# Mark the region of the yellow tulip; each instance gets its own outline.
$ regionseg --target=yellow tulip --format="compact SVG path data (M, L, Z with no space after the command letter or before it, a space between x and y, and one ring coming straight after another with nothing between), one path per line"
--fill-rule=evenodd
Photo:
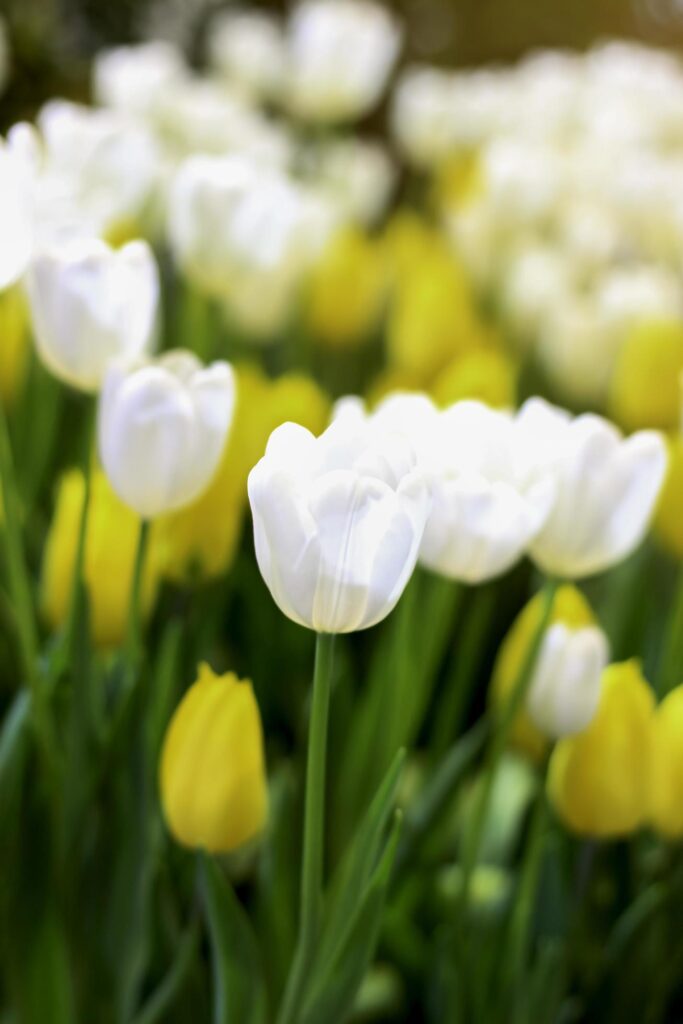
M268 437L275 427L288 420L297 422L316 433L322 432L329 415L329 400L312 379L299 374L288 374L271 382L258 369L245 365L237 368L237 399L232 428L216 474L208 488L194 503L155 522L155 539L162 575L180 583L196 577L212 578L228 571L233 561L241 534L246 505L246 485L249 472L263 454Z
M593 721L582 733L562 740L555 746L550 760L547 785L549 798L557 813L569 829L577 833L602 838L625 836L642 826L648 818L651 792L651 762L654 702L652 690L643 676L638 661L632 660L610 666L603 672L600 703Z
M491 683L490 698L494 706L501 706L508 698L519 677L521 670L539 626L543 612L544 596L539 592L525 606L514 621L501 646L495 662ZM561 623L572 629L579 629L597 624L595 617L585 598L574 585L563 585L556 591L548 625ZM511 730L511 743L535 760L540 760L548 749L549 741L533 722L524 708L518 713Z
M423 261L433 256L436 251L446 256L448 252L444 237L426 219L408 208L396 212L389 221L384 232L383 240L388 264L394 285L400 287L401 282Z
M103 472L95 470L92 478L84 556L84 576L90 600L91 628L94 642L101 647L117 646L125 636L140 523L140 518L117 497ZM44 615L52 629L56 629L65 622L69 611L85 487L83 473L76 468L64 474L60 481L54 514L49 530L43 557L41 602ZM150 614L157 591L158 575L152 540L144 566L141 595L141 607L144 616Z
M464 353L458 357L438 375L431 388L431 392L436 402L444 407L463 399L474 399L482 401L494 408L514 407L516 400L517 366L508 354L498 347L491 346Z
M659 320L640 323L631 330L620 351L611 381L608 402L611 415L625 430L636 430L648 427L671 430L678 425L680 412L680 380L683 369L683 322Z
M173 715L164 740L160 766L160 786L162 806L168 827L177 841L186 846L214 853L227 853L239 847L261 831L267 815L267 795L262 728L259 710L250 681L240 681L233 672L217 676L207 664L201 664L196 682L190 687Z
M656 710L653 722L650 822L663 837L674 839L683 836L683 686L679 686L668 694Z
M479 157L476 153L464 154L460 153L445 160L437 169L432 189L432 201L437 211L451 212L479 198L483 193L485 185Z
M391 306L387 330L387 350L390 363L404 370L415 373L426 383L458 355L486 343L486 333L475 310L471 291L462 268L453 256L436 246L434 251L428 253L405 274L398 287Z
M367 340L378 323L385 303L388 282L385 252L381 244L358 228L350 227L335 235L312 272L308 284L305 313L309 328L317 342L333 348L348 348L356 346Z
M668 457L667 473L659 497L653 524L654 535L666 550L679 559L683 559L683 436L676 434L667 439Z
M24 295L19 285L0 291L0 400L6 406L10 406L16 399L25 381L29 360L28 311Z

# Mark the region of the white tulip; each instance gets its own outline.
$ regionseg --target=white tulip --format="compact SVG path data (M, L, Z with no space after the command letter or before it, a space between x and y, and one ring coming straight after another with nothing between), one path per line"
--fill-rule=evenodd
M10 286L22 276L29 261L33 245L34 229L33 208L30 181L25 172L23 163L0 138L0 291Z
M159 297L159 282L156 262L147 243L134 240L116 251L99 239L75 239L37 253L29 268L26 281L31 315L38 353L48 369L65 382L81 390L94 392L100 389L106 370L113 359L139 359L153 344Z
M290 22L288 34L288 100L293 111L300 117L309 121L327 123L353 120L369 112L379 101L400 49L400 30L392 14L383 7L368 0L304 0L295 9Z
M182 54L172 43L160 40L105 50L95 56L93 90L97 103L125 112L145 117L154 116L168 88L184 81L188 73Z
M343 633L367 628L382 620L396 604L414 569L429 507L428 491L409 444L402 435L369 432L362 423L342 420L332 423L318 439L300 426L288 422L275 430L268 443L266 453L249 475L248 488L254 523L255 548L259 567L273 597L283 613L296 622L320 632Z
M364 225L374 225L383 215L389 204L397 176L396 168L388 153L380 144L363 141L350 137L344 139L332 140L318 146L311 156L311 177L313 182L323 189L350 219Z
M549 479L529 474L518 445L515 420L509 413L492 410L481 402L461 401L441 413L424 394L396 394L384 400L368 418L358 400L344 400L335 407L335 417L348 423L366 420L371 429L402 431L415 448L419 466L431 487L432 505L421 546L419 560L422 565L442 575L468 583L478 583L503 573L520 558L543 525L551 505L554 487Z
M535 725L549 738L556 739L579 732L589 725L599 705L601 673L608 663L609 651L607 639L603 631L595 625L574 630L561 622L550 626L544 636L534 669L527 698L527 709Z
M149 519L182 507L200 496L215 474L232 422L235 403L235 384L233 370L226 362L216 362L205 368L191 352L178 350L167 353L155 360L132 367L112 366L106 377L99 410L98 437L101 462L114 489L121 499L144 518Z
M662 436L652 431L642 431L624 439L615 426L599 416L588 413L575 418L537 397L526 402L517 417L530 476L551 478L556 486L552 507L545 524L531 544L531 556L546 573L563 578L575 579L603 571L627 557L638 545L645 535L666 472L666 450Z
M392 131L402 150L414 165L424 168L435 166L454 151L457 119L455 103L454 76L446 71L424 67L414 67L404 72L394 92L391 115Z
M576 630L557 622L548 629L543 639L526 698L526 709L536 726L552 740L578 732L590 725L600 700L600 677L608 662L609 648L605 634L595 625Z
M223 12L212 21L209 40L209 56L212 66L230 82L240 87L249 96L259 99L273 99L283 86L286 61L284 35L278 20L266 13L249 10Z

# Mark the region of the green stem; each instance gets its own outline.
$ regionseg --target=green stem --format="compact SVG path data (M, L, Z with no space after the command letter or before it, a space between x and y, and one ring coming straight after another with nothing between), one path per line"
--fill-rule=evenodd
M545 632L550 620L555 596L559 583L554 580L548 580L543 589L542 611L538 626L510 695L500 714L489 750L483 785L475 808L472 828L465 841L463 851L463 881L460 910L463 916L467 908L472 874L477 863L484 829L488 814L495 781L502 757L506 748L512 726L525 701Z
M319 934L322 903L324 851L324 826L326 759L329 707L334 650L334 634L317 634L311 715L308 742L300 904L300 916L298 944L278 1020L280 1024L289 1024L296 1019L298 1005Z
M661 700L670 690L683 681L683 564L679 570L673 605L666 624L664 648L658 680L658 695Z
M84 597L87 593L87 586L85 576L85 562L88 521L90 506L92 479L92 452L95 424L95 401L89 398L83 442L82 468L84 487L73 576L65 645L67 659L72 660L74 646L77 642L78 629L82 614Z
M493 586L484 586L476 589L472 597L472 604L462 632L462 640L456 653L453 668L448 674L442 698L439 703L438 716L435 723L432 750L435 761L439 761L457 737L465 714L480 661L485 649L485 636L489 626L494 605L496 591Z
M4 517L4 532L10 592L17 631L22 665L27 684L31 690L35 708L41 707L42 694L39 690L36 667L37 651L37 631L28 570L22 534L20 507L8 427L4 408L0 402L0 482L2 489L2 502Z
M141 520L139 529L131 587L125 645L126 662L132 670L136 670L141 656L142 624L142 587L144 566L150 528L150 523L146 520Z

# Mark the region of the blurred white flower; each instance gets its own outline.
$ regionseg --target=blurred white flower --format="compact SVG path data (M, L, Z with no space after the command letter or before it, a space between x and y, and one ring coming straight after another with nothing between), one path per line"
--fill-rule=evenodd
M369 433L362 423L340 420L333 423L318 439L300 426L288 422L273 431L264 456L250 473L248 487L253 518L256 554L260 571L276 603L287 617L318 632L343 633L367 628L382 620L396 604L413 572L429 507L428 491L408 442L401 435Z
M37 253L29 267L26 281L33 329L38 353L49 370L68 384L86 391L98 391L111 360L138 359L153 343L159 296L158 272L152 252L144 241L134 241L115 251L99 239L76 239Z
M236 157L217 158L191 157L182 165L171 190L169 209L169 233L172 249L180 265L198 287L228 302L245 325L262 333L269 333L276 321L289 306L304 273L321 251L338 222L338 211L321 196L277 172L257 167L253 162Z
M393 94L391 117L392 131L403 152L411 163L419 167L428 168L436 165L451 153L456 147L456 126L457 118L454 87L454 76L449 72L428 67L413 67L403 73Z
M365 225L372 225L378 221L387 209L396 180L396 168L387 151L379 144L349 137L327 142L318 146L311 155L309 176L314 184L325 190L350 219Z
M96 55L93 68L93 88L95 100L102 105L131 114L154 118L168 88L184 81L188 72L183 56L178 48L167 42L158 40L136 45L118 47L102 51Z
M208 44L210 65L229 82L244 90L245 94L258 100L273 100L283 88L286 64L285 42L283 30L276 18L264 12L252 10L232 10L219 13L211 23Z
M29 261L33 245L34 229L33 204L29 178L23 161L0 139L0 291L17 281L23 274Z
M351 121L363 116L375 107L382 95L400 49L401 35L399 25L389 10L370 0L302 0L292 13L288 27L287 100L292 111L303 120L325 123Z
M44 143L44 160L39 187L49 194L69 202L104 233L124 225L139 224L158 180L161 156L158 144L152 132L141 123L120 112L102 109L97 110L62 100L52 100L40 110L37 121Z
M575 417L535 397L525 403L516 418L530 478L549 477L555 484L554 498L548 519L530 546L531 556L545 572L561 578L575 579L601 572L627 557L644 538L665 475L667 458L663 437L652 431L642 431L624 439L615 426L599 416L588 414Z
M534 669L527 697L527 710L537 728L551 740L580 732L590 724L599 704L601 675L608 662L609 654L608 640L601 628L592 626L574 629L559 621L550 626L544 636Z
M232 423L235 401L235 387L233 370L226 362L216 362L205 368L190 351L178 350L166 353L157 359L131 367L112 366L106 376L99 408L98 435L100 459L113 488L122 500L144 518L149 519L189 504L206 489L216 470Z

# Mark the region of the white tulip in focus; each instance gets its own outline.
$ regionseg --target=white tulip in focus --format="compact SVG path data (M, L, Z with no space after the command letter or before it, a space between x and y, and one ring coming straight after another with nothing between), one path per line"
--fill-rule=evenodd
M302 0L292 15L288 32L288 101L294 113L305 120L321 123L334 123L352 120L367 114L379 101L399 52L401 35L397 22L387 9L369 0Z
M98 103L124 112L146 117L154 116L167 89L184 80L188 72L181 52L169 42L157 40L137 45L122 46L102 51L96 56L94 64L94 95Z
M217 468L232 422L235 403L235 387L233 370L226 362L216 362L205 368L190 351L178 350L167 353L155 360L129 367L115 365L110 368L104 383L99 410L98 437L101 462L114 489L122 500L144 518L149 519L182 507L201 495L210 482Z
M249 476L248 489L254 523L255 548L259 567L273 597L283 613L296 622L322 633L345 633L367 628L382 620L396 604L414 569L429 507L428 491L410 446L403 435L370 431L354 417L351 422L339 419L317 438L302 427L286 422L270 436L266 452Z
M277 20L267 13L248 10L223 12L212 21L209 39L209 57L211 65L231 83L241 88L246 95L258 100L274 99L283 85L285 66L285 49L283 32Z
M431 490L432 505L418 557L422 565L439 574L468 583L478 583L501 574L518 560L541 528L550 509L554 484L547 478L529 476L519 450L515 420L509 413L493 410L480 402L462 401L440 412L426 395L399 393L386 398L368 418L358 400L346 399L335 406L335 418L349 423L365 420L368 429L402 431L409 437Z
M112 360L136 359L149 350L154 340L159 294L158 270L150 247L143 241L130 242L119 249L113 249L100 239L74 239L38 252L30 265L26 280L30 310L38 353L48 369L65 382L81 390L94 392L100 389L105 373Z
M0 138L0 291L8 287L20 278L24 272L29 261L33 244L34 228L33 208L30 181L25 172L23 163Z
M575 579L603 571L627 557L641 542L646 532L666 472L666 452L663 438L654 431L641 431L625 439L614 425L599 416L588 414L575 417L535 397L525 403L517 417L529 474L538 478L549 477L555 483L555 494L549 517L531 545L531 556L546 573L562 578Z
M527 698L527 709L535 725L550 739L556 739L579 732L589 725L598 707L601 675L608 662L609 652L607 639L603 631L594 625L574 630L563 623L556 623L548 628L544 636L533 674Z

